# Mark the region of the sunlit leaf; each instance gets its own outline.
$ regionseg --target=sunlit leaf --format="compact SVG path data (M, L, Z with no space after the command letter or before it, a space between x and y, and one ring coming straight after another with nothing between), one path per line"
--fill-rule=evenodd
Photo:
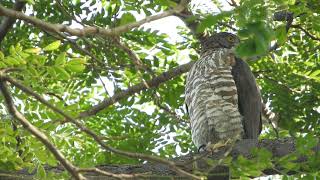
M122 25L127 24L133 22L137 21L136 20L134 16L130 13L126 13L122 15L120 23Z
M55 41L43 48L44 51L51 51L55 50L59 48L61 44L61 42L62 41L59 40Z
M55 65L64 65L66 61L66 54L67 53L63 52L59 54L55 61Z
M29 49L25 49L24 51L28 53L39 54L41 52L41 48L31 48Z

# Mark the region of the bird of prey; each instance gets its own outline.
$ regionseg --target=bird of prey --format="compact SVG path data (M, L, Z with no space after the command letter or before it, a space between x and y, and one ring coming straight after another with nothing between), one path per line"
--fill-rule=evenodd
M208 144L214 144L222 141L242 139L257 139L261 131L261 96L254 77L247 63L236 57L234 51L235 47L240 41L236 35L225 32L221 32L205 38L201 39L201 49L200 58L192 67L187 76L185 91L185 102L187 106L190 118L191 126L192 139L199 151L204 150Z

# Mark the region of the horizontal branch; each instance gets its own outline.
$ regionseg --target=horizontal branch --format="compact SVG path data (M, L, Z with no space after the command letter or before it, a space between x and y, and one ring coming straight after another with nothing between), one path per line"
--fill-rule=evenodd
M0 5L0 16L6 16L12 18L19 19L31 24L44 30L56 33L67 33L74 36L88 36L92 35L113 36L118 35L125 32L149 22L157 20L180 12L184 10L187 5L188 0L182 0L181 3L174 8L163 12L159 14L153 15L145 18L139 21L131 23L110 29L101 28L101 27L88 26L81 28L73 28L69 26L61 24L52 24L32 16L29 16L21 12L10 9Z
M274 158L284 157L285 156L296 152L296 148L294 139L290 138L286 138L284 139L279 139L275 140L265 139L258 142L257 140L249 139L243 140L235 144L235 146L230 154L235 160L240 154L247 158L252 158L251 149L257 147L266 149L271 152ZM115 165L117 164L108 165L108 164L97 167L99 169L110 173L119 174L119 176L114 176L115 179L124 174L123 178L128 177L131 175L140 174L139 178L143 180L143 173L146 173L144 178L150 179L150 177L154 177L151 179L164 179L165 177L172 178L183 179L187 179L180 176L170 168L166 167L161 164L151 163L145 163L147 164L129 165ZM210 168L210 165L206 164L203 159L197 158L203 154L194 154L190 154L172 159L176 164L181 164L181 168L191 173L191 172L204 170ZM98 172L95 170L89 169L90 170L83 170L87 172L92 171L84 175L89 179L102 179L109 175L110 178L110 174L105 174ZM0 179L3 177L7 177L17 175L23 176L23 178L15 178L20 180L25 179L27 175L28 178L33 176L25 172L14 172L16 173L0 171ZM281 167L277 167L273 169L267 169L263 170L263 175L270 175L279 174L281 171ZM211 156L205 158L209 158L215 160L219 159L224 156L224 150L222 150L217 153L215 153ZM300 158L294 162L297 163L301 163L306 161L306 158ZM320 145L315 146L313 149L315 152L320 150ZM63 172L58 168L52 169L56 172ZM197 164L199 169L195 169L194 166L195 162ZM220 167L221 171L217 172L223 173L223 169L221 165ZM295 172L290 172L287 174L291 174ZM48 171L52 171L51 167ZM194 159L199 159L195 161Z

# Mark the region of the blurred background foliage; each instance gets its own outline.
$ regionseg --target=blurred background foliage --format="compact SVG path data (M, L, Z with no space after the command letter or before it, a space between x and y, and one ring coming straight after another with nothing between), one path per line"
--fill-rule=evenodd
M17 22L1 43L0 68L17 67L23 70L10 74L49 101L74 116L118 92L145 80L149 80L167 70L198 58L199 43L186 27L161 27L164 28L177 28L178 38L174 39L169 35L157 30L161 23L152 27L143 26L122 34L118 37L103 37L99 36L83 37L68 36L66 38L45 31L21 21ZM208 33L226 31L237 33L242 41L237 50L237 54L246 60L255 55L261 57L255 61L248 61L260 87L264 101L272 111L277 113L280 137L294 136L305 142L320 134L320 62L319 58L320 36L320 3L314 0L248 0L238 2L238 7L230 6L225 2L211 1L217 12L207 12L197 9L195 3L191 3L190 8L195 15L194 19L201 19L196 31ZM195 151L190 135L188 119L184 106L184 90L185 74L151 89L146 90L124 99L93 116L81 120L81 122L97 133L105 137L105 141L112 146L127 151L159 155L163 157L173 157ZM129 23L150 15L167 10L177 5L177 2L169 0L123 0L99 1L61 0L53 1L29 0L24 12L45 21L79 27L87 25L110 28ZM87 167L103 164L117 163L130 164L139 163L138 159L131 159L105 152L89 137L69 123L62 123L62 117L54 113L38 102L15 88L11 88L18 109L35 125L48 135L59 149L78 166ZM3 97L0 97L1 114L0 119L0 169L18 170L23 168L38 169L39 177L44 176L43 165L56 166L57 162L44 146L19 125L17 130L12 129L12 119L5 109ZM274 21L274 14L280 11L292 12L293 21ZM139 69L123 47L132 50L138 57L147 71ZM275 133L267 123L261 138L277 138ZM6 7L12 7L14 3L10 0L2 0L1 4ZM240 158L239 164L250 163ZM276 48L269 53L269 49L276 44ZM264 155L268 158L268 152L260 152ZM247 174L236 172L242 176ZM0 16L0 21L5 17ZM90 53L84 53L83 49ZM307 136L311 138L300 138Z

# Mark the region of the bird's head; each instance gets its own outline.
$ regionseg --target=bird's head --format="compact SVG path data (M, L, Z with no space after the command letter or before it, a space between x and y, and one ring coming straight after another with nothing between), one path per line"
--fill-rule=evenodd
M238 44L239 44L240 40L237 36L231 33L225 32L219 32L221 33L217 33L210 36L202 39L201 41L201 45L202 51L204 51L212 49L225 48L230 49L234 47Z

